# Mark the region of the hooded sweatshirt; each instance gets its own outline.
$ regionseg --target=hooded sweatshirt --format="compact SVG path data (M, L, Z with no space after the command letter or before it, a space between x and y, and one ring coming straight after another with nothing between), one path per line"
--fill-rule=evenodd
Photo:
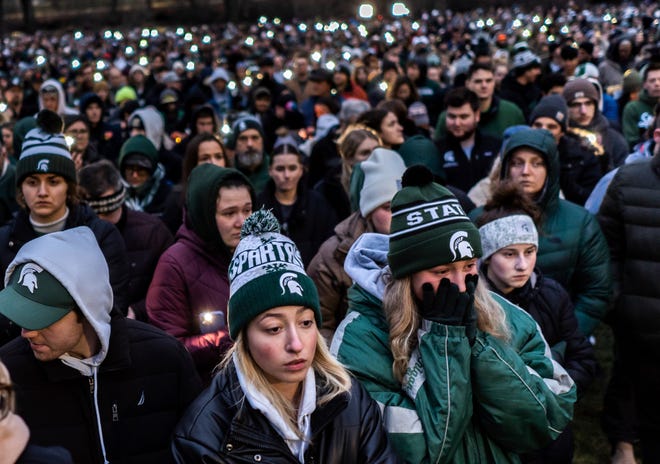
M8 267L5 276L5 286L8 284L15 269L23 263L34 262L50 273L65 287L95 331L100 343L99 352L85 359L74 358L66 353L59 358L64 364L77 370L84 376L92 376L106 357L108 351L110 335L110 312L113 306L113 296L108 267L104 256L92 231L86 225L61 232L56 232L44 235L25 244Z
M57 110L57 114L63 117L65 115L75 115L79 114L77 110L66 105L66 100L64 91L60 82L54 79L48 79L42 83L41 89L52 85L57 89L58 97L59 101ZM44 109L43 99L41 93L39 93L38 101L39 105L39 110Z

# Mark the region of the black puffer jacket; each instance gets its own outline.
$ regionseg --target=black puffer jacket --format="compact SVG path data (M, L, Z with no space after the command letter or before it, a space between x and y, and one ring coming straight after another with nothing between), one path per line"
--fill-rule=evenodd
M615 307L611 317L611 324L630 346L638 351L642 351L648 356L660 356L660 286L657 279L660 274L660 247L657 242L660 235L660 156L656 155L649 160L622 166L612 180L600 208L598 218L610 249L615 293Z
M580 205L584 205L591 192L601 177L608 171L611 164L605 154L597 157L595 150L591 150L581 138L571 133L566 133L560 140L558 146L560 169L560 184L562 192L567 200Z
M124 240L116 227L108 222L99 219L87 205L80 204L76 206L69 206L69 215L64 226L65 230L80 226L86 226L90 228L95 236L109 267L109 273L114 299L114 305L124 313L128 305L128 285L129 281L128 262ZM40 236L32 227L27 210L23 209L18 212L16 216L5 225L0 228L0 275L3 276L8 266L25 243ZM0 346L20 334L20 329L4 317L0 315Z
M489 287L530 314L539 325L543 335L553 352L553 357L565 368L577 385L578 395L582 394L595 378L597 368L597 364L592 346L578 328L577 321L569 295L557 281L544 277L539 269L535 269L532 276L523 287L504 295L489 281ZM482 272L487 273L487 266L483 265Z
M321 195L315 191L305 189L305 178L298 182L297 198L288 217L284 217L283 208L275 197L275 186L273 180L269 180L264 190L257 198L257 209L261 207L271 209L281 226L282 234L288 237L295 243L299 250L306 268L326 239L333 235L335 226L338 222L333 210Z
M128 303L135 313L138 320L147 321L145 298L157 264L161 256L174 241L172 234L162 221L154 216L147 213L131 210L123 206L122 217L116 225L125 241L127 255L129 264Z
M234 368L231 363L213 379L211 386L202 393L190 407L176 428L172 446L176 462L184 464L193 463L246 463L258 462L299 464L299 460L291 452L285 442L262 413L252 408L245 398ZM398 462L388 442L380 418L380 411L376 403L354 378L350 395L341 395L322 406L318 406L311 416L312 437L310 445L305 454L305 463L330 464L359 463L381 464Z
M109 349L96 377L100 420L108 460L114 464L159 464L172 462L169 448L172 431L188 405L200 391L201 383L195 371L191 357L181 344L155 327L117 315L112 319ZM70 451L76 463L103 463L93 396L90 391L94 377L87 377L58 360L43 362L35 359L27 339L17 338L0 349L0 356L10 372L16 388L18 411L30 428L32 443L42 446L62 446Z

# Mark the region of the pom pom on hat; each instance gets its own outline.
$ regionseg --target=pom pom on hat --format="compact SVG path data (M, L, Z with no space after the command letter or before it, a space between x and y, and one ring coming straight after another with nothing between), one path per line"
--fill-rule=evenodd
M412 186L420 187L428 184L433 182L433 175L430 170L426 167L422 165L415 165L408 168L404 173L402 179L402 187L414 187Z
M305 272L301 256L294 242L279 233L279 224L271 212L266 210L259 210L248 217L242 226L241 233L242 238L235 251L229 266L230 291L228 315L230 337L235 340L238 335L249 322L260 314L272 308L283 306L300 306L314 310L316 323L320 329L322 321L318 293L314 283Z

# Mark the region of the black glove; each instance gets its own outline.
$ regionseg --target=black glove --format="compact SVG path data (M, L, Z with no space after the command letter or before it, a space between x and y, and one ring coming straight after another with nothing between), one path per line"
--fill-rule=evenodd
M471 274L466 276L465 281L466 287L466 291L464 294L468 296L469 300L469 303L464 314L463 324L466 328L466 333L470 346L473 346L476 340L477 330L477 313L474 307L474 296L478 281L478 274Z
M470 299L466 293L461 293L456 285L452 283L446 278L442 278L435 293L430 283L424 283L422 286L423 297L421 310L421 314L423 318L446 325L460 326L464 324L464 315Z

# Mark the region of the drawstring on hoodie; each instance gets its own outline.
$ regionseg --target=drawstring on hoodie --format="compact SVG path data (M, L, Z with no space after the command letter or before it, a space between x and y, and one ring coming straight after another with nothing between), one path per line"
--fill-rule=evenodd
M104 462L104 464L110 464L107 458L102 427L101 423L99 407L98 406L98 386L97 377L98 367L94 365L93 370L93 397L96 416L97 425L100 444Z

